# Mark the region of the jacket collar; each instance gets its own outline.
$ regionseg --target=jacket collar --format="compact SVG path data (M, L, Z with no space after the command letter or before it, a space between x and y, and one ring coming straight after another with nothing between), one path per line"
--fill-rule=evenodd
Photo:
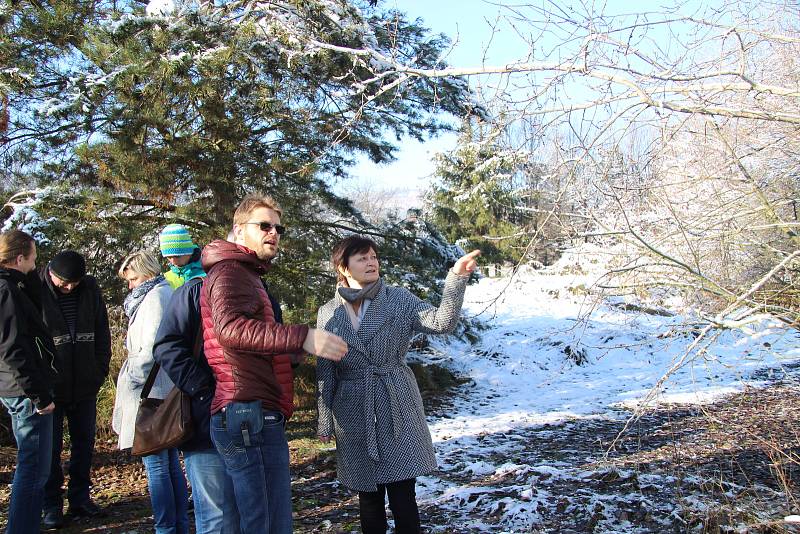
M380 290L371 302L362 319L357 334L365 343L373 338L375 333L389 320L394 319L394 314L390 313L387 306L386 287L384 283Z
M60 293L53 283L49 270L49 265L45 264L39 271L39 277L42 282L42 284L53 297L57 299ZM82 294L84 288L88 282L87 281L88 275L85 275L78 286L73 290L77 296L78 295Z
M14 285L25 294L38 311L41 312L42 306L43 289L41 281L37 272L35 271L25 274L18 270L11 268L0 268L0 278L8 280L9 283Z
M20 271L12 268L6 268L0 267L0 278L6 279L10 281L11 283L18 284L26 281L26 275Z
M188 274L202 272L201 257L201 248L196 245L187 263L182 266L178 266L171 264L169 266L170 271L178 275L183 277Z
M202 268L208 273L219 263L225 261L236 261L244 264L262 274L268 269L269 263L259 259L255 252L247 247L224 240L219 239L211 242L203 249L201 256Z

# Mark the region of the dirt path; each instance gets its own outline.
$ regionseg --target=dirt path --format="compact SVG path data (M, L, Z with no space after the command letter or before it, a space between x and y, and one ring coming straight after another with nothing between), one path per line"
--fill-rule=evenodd
M795 384L779 383L766 390L750 390L704 407L674 405L664 407L636 421L611 449L625 421L626 413L478 436L440 456L440 472L420 480L418 490L423 520L430 532L730 532L749 524L751 532L800 532L778 521L786 515L798 512L800 433L796 427L800 390ZM296 533L326 532L357 532L357 499L336 482L333 451L309 448L306 429L300 429L291 443ZM93 495L108 513L102 519L74 521L60 532L146 533L152 531L144 470L140 462L101 443L96 456ZM7 514L14 451L8 447L0 450L0 510ZM447 405L430 408L433 413L446 413Z

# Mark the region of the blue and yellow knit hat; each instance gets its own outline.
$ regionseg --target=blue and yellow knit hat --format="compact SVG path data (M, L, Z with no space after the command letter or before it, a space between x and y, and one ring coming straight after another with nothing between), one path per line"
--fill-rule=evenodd
M178 256L192 254L196 246L192 241L191 236L186 228L180 224L169 224L160 232L159 237L160 249L162 256Z

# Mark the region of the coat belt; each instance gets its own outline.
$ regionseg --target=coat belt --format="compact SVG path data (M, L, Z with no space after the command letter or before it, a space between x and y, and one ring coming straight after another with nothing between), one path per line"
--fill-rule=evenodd
M404 367L396 365L383 367L371 366L358 369L350 369L339 372L338 378L343 381L353 381L358 380L363 381L364 389L364 404L363 408L364 414L367 448L370 458L376 461L380 461L380 457L377 444L377 415L375 411L375 391L378 381L382 382L389 395L393 432L395 440L399 438L403 419L395 386L395 377L399 376L405 380Z

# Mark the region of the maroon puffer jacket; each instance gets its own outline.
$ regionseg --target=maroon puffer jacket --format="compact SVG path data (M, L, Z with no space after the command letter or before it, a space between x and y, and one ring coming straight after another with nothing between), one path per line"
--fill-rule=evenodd
M281 411L288 421L293 412L293 376L290 355L302 352L302 346L309 328L303 325L284 325L276 323L270 301L260 277L266 270L267 264L259 259L251 249L223 240L215 240L205 247L201 257L203 268L208 274L201 292L201 305L205 355L216 377L216 393L211 405L211 414L216 413L230 402L260 400L265 409Z

